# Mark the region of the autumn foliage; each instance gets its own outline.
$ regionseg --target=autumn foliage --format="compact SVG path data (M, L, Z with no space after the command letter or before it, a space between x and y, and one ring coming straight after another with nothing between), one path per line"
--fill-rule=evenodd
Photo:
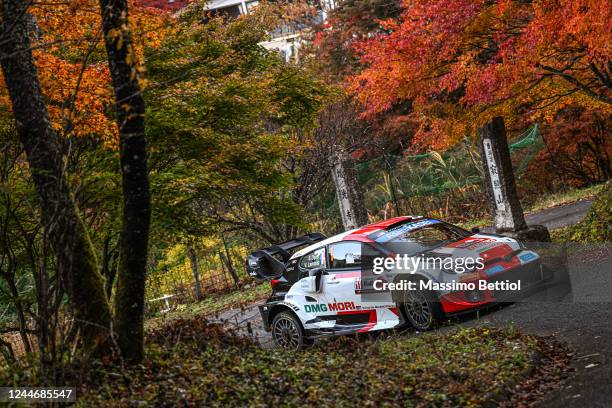
M597 111L592 111L573 107L569 107L561 110L552 123L546 126L542 131L546 136L547 148L540 151L529 170L527 177L539 189L543 185L552 190L552 183L555 178L550 175L554 174L563 180L564 184L579 187L604 182L612 177L612 140L609 129L612 124L612 115Z
M50 118L55 129L60 135L81 137L86 136L96 137L110 147L117 146L117 126L110 114L114 100L102 37L99 8L96 0L76 0L71 2L49 3L34 3L29 10L35 23L33 51L43 92L47 99ZM158 10L132 6L130 18L137 56L142 61L144 47L158 47L165 35L169 34L167 15ZM10 101L1 74L0 77L0 114L10 114Z
M552 121L559 110L569 105L610 112L612 101L612 29L612 3L608 0L504 1L466 0L407 0L403 2L404 10L400 18L381 22L386 31L362 42L356 48L366 69L352 78L351 86L367 109L366 115L377 115L407 101L412 101L413 117L420 125L414 139L417 145L438 148L448 147L465 135L472 134L475 127L494 116L502 114L511 125L516 118Z

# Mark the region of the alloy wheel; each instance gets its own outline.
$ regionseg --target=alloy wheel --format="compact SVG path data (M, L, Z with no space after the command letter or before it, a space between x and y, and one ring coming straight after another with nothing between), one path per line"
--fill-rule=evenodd
M421 292L411 292L404 295L404 308L407 315L413 324L418 329L428 329L432 322L432 311L425 295Z
M283 317L275 322L273 329L273 336L276 344L283 348L290 349L298 349L300 345L300 340L301 334L300 329L292 319Z

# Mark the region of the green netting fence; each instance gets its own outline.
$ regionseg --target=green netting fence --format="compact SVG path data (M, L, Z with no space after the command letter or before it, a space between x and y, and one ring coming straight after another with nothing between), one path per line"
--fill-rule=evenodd
M378 208L392 202L397 209L399 200L421 196L444 195L461 190L469 186L479 186L483 176L483 171L478 146L467 138L454 149L441 153L435 151L414 155L406 155L402 156L386 154L380 157L357 164L359 181L364 188L369 208ZM541 135L539 125L536 123L514 139L509 146L515 170L515 176L519 179L524 175L532 160L545 145Z

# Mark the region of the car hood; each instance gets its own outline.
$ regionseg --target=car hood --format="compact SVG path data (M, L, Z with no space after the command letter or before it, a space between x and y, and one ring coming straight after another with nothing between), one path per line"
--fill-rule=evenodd
M462 240L451 243L444 246L435 248L425 253L430 256L440 256L458 258L482 258L485 263L489 263L499 258L503 258L512 254L521 249L520 245L516 240L506 237L481 234L477 234L468 237Z

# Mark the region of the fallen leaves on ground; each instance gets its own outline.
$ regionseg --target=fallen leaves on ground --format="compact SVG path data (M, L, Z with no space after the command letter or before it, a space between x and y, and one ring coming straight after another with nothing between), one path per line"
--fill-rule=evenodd
M540 395L543 389L542 383L552 384L562 377L568 358L567 350L552 340L524 335L515 330L482 327L427 333L410 337L400 334L381 334L371 337L346 337L325 341L301 352L285 352L278 350L264 350L251 340L236 335L219 324L211 324L202 319L179 319L148 334L146 359L139 367L123 368L119 364L94 367L80 380L78 406L134 406L144 404L156 406L322 406L352 405L369 406L481 406L497 405L505 401L530 401L529 394Z

